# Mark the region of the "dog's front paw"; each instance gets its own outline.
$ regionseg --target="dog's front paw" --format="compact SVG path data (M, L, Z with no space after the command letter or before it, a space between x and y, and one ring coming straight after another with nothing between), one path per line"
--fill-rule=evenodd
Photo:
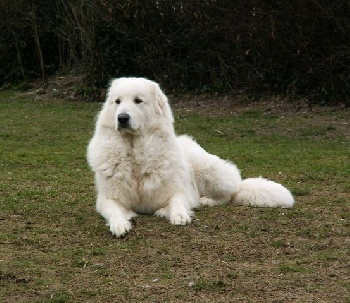
M191 221L191 215L186 212L182 212L180 213L175 213L170 215L170 220L171 224L176 225L185 225L190 223Z
M132 226L132 225L129 221L125 219L121 219L117 220L115 219L111 219L109 223L109 225L111 233L117 237L120 237L124 235L131 230Z
M158 209L155 213L155 215L160 217L164 217L168 218L169 217L169 213L168 209L164 207L165 208Z

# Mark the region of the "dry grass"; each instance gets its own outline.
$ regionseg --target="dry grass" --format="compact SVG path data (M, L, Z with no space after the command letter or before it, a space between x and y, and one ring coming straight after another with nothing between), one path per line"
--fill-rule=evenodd
M281 302L350 302L350 239L349 130L350 112L343 110L310 112L276 111L259 106L238 109L227 105L219 116L215 103L202 110L198 107L182 104L176 111L178 133L191 133L208 150L237 163L244 176L263 175L287 185L296 196L297 204L293 210L249 208L228 206L198 209L192 224L184 227L172 226L165 220L151 216L141 216L135 219L133 231L121 240L111 237L102 219L95 213L93 177L85 162L85 149L93 128L94 117L99 108L98 104L39 101L2 92L0 98L0 302Z

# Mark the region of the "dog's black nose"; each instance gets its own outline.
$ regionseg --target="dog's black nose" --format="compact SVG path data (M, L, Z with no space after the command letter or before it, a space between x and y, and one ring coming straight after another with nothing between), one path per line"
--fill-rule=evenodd
M118 122L121 126L125 126L124 127L128 125L130 118L129 114L125 113L122 113L118 115Z

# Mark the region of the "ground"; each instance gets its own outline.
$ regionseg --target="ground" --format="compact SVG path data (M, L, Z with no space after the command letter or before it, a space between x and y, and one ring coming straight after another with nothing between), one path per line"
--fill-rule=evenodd
M310 107L281 100L275 97L257 102L231 96L198 96L170 95L175 112L177 133L190 133L209 151L236 163L245 177L262 175L288 186L297 200L293 210L226 206L197 209L191 224L186 226L171 226L166 220L152 216L140 216L134 219L132 232L120 239L112 237L102 218L95 212L93 176L86 163L85 154L87 143L92 134L95 116L101 104L55 100L44 94L19 96L11 92L0 92L0 302L7 302L283 302L350 302L350 182L350 110L341 108Z

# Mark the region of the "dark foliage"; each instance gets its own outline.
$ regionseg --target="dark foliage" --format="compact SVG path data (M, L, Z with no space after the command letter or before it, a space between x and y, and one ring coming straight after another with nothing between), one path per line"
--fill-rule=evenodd
M19 81L40 77L45 81L48 75L63 69L78 69L84 73L87 85L94 89L105 87L110 78L128 75L145 76L158 81L168 88L203 91L226 91L232 89L242 89L257 95L263 92L288 94L292 96L306 97L311 101L327 104L340 102L349 104L350 82L350 2L343 0L328 1L318 0L295 1L267 0L194 0L190 1L166 0L153 1L125 0L112 1L106 0L30 0L1 0L0 5L0 83Z

